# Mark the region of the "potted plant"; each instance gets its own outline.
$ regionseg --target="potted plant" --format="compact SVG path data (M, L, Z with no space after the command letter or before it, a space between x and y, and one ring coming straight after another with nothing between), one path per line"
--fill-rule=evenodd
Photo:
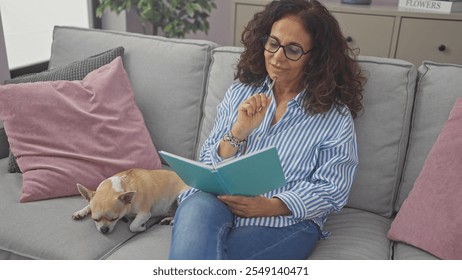
M118 14L123 11L129 11L133 8L137 13L143 27L144 33L146 33L146 26L148 23L152 24L153 30L153 35L157 35L160 29L166 37L173 37L184 38L187 33L201 31L207 33L209 29L209 24L207 20L212 10L216 8L215 0L124 0L98 0L99 4L96 10L96 16L101 18L105 10L107 9Z

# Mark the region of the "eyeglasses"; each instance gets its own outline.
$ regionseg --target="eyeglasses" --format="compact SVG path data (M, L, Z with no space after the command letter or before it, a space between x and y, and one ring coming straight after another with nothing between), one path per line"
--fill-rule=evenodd
M262 38L262 39L264 47L265 50L271 53L275 53L282 47L286 58L293 61L298 61L302 56L312 52L313 49L310 50L306 52L304 52L303 48L299 46L292 44L287 45L285 46L280 44L278 40L275 38L271 36L266 36Z

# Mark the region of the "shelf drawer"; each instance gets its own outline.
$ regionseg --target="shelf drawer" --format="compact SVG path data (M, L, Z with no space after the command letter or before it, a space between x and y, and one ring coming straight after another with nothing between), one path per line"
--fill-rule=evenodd
M462 21L440 20L405 18L402 19L396 54L396 58L408 60L416 65L420 65L423 60L429 60L437 62L444 62L462 64Z
M394 27L395 21L395 17L391 16L370 15L360 14L355 14L336 12L331 13L336 17L341 27L345 37L351 48L359 48L360 52L359 55L364 55L384 57L389 57L391 48Z

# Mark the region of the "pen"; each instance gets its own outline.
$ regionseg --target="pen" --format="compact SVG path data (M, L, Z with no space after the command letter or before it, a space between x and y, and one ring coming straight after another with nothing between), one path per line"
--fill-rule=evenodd
M269 87L268 91L267 92L267 96L269 96L269 94L271 91L275 83L277 78L274 78Z
M274 78L269 87L267 92L266 92L265 96L270 97L270 93L275 83L276 79L277 78ZM262 108L261 106L258 110L259 113L262 109Z

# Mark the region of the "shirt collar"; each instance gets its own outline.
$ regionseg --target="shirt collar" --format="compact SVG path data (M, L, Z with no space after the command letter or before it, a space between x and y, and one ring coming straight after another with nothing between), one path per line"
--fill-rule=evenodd
M307 93L304 91L302 91L297 94L297 96L290 102L294 102L298 105L299 109L303 109L303 103L304 95Z
M302 91L298 93L296 97L295 97L290 101L288 105L290 106L293 102L300 108L298 109L303 109L303 100L304 96L306 93L303 89ZM267 93L267 92L272 82L269 76L267 76L264 81L263 84L261 92ZM271 94L273 94L272 92Z

